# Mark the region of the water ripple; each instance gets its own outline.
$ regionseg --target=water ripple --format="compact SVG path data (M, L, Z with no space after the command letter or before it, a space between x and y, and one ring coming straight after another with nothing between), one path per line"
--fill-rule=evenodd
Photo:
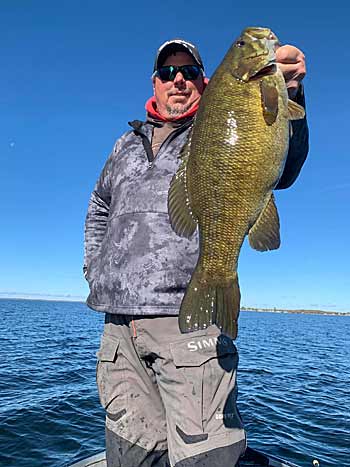
M1 446L0 465L21 467L64 466L104 449L104 414L99 404L95 383L95 355L103 325L103 315L88 310L84 304L18 300L0 300L0 308L2 319L0 373L0 442ZM239 407L246 425L249 443L253 446L296 463L303 467L310 467L313 458L319 458L322 467L349 467L350 425L350 393L348 389L350 377L350 321L349 317L260 313L247 312L240 315L240 336L237 342L240 354L239 381Z

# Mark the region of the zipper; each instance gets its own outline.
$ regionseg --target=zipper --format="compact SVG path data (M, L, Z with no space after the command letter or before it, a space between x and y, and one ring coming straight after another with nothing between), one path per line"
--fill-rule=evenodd
M142 139L142 143L144 147L147 156L148 164L148 168L152 168L153 167L153 163L155 158L151 144L146 134L141 132L136 132L141 138Z
M151 169L154 167L154 162L160 153L162 149L170 143L174 138L187 129L193 124L193 121L191 120L169 134L165 140L162 143L160 147L156 156L155 156L153 152L151 143L146 133L141 130L143 125L143 121L135 120L127 123L134 129L135 134L140 136L142 140L142 143L146 153L148 162L148 168Z
M180 134L183 132L192 125L192 121L190 121L177 129L171 132L163 142L159 148L157 155L155 156L153 160L150 168L152 168L154 160L157 158L163 148L164 148Z
M147 135L141 129L143 125L143 122L139 120L134 120L127 123L134 129L135 134L141 137L143 146L145 150L148 162L148 167L151 168L154 160L155 158L152 148L150 140L149 140Z

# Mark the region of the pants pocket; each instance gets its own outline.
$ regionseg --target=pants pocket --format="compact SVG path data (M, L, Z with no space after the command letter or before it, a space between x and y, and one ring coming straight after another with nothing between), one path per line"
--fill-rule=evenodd
M236 391L236 372L238 361L238 356L236 348L230 338L224 335L205 335L199 337L178 341L170 344L170 350L175 369L173 377L177 384L173 386L178 389L173 396L178 407L183 407L180 411L181 416L177 421L177 432L180 427L182 437L185 442L197 439L201 441L203 437L186 436L211 433L212 435L220 433L220 428L225 426L225 418L237 419L238 415L232 415L235 411ZM234 425L238 426L235 419Z
M123 375L124 371L119 358L118 353L120 345L120 340L113 336L103 334L99 351L97 353L97 364L96 377L99 396L102 406L109 411L113 403L113 413L120 407L119 401L125 402L127 395L123 389L123 385L125 384ZM123 403L121 407L125 408L125 403Z

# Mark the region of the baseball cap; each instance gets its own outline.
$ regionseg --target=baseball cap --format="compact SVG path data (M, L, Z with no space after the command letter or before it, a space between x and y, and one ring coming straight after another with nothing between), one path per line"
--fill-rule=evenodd
M162 65L168 56L178 51L184 51L190 54L193 58L197 65L204 71L204 66L198 50L196 46L189 42L182 39L173 39L163 43L159 48L157 52L154 64L153 71L154 72Z

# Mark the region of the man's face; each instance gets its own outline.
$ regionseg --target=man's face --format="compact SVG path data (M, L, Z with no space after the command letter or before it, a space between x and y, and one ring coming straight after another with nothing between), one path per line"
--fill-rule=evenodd
M158 112L163 116L169 120L174 120L193 108L199 101L204 89L203 75L201 73L196 80L185 80L181 72L178 72L173 81L162 81L157 75L153 81L155 98ZM173 55L168 56L162 66L170 66L195 65L196 63L190 54L180 51Z

